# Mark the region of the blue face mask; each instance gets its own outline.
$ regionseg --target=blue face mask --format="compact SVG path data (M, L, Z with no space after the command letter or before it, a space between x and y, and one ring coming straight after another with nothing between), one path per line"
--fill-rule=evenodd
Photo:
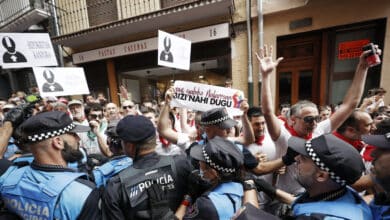
M207 139L207 134L204 132L201 136L203 140Z
M211 185L211 180L207 179L204 175L204 171L201 169L199 169L199 175L202 180L207 184Z
M199 175L203 180L204 178L204 171L201 169L199 169Z

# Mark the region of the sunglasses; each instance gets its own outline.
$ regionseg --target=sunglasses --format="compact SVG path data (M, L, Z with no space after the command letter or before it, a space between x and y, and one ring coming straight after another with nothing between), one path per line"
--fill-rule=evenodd
M135 106L130 105L128 106L123 106L123 109L131 109Z
M88 115L92 118L96 118L94 119L99 118L99 119L103 118L103 115L101 114L90 114Z
M302 118L302 117L295 116L298 117L296 118L303 119L304 122L310 124L314 122L314 121L318 123L320 120L321 119L320 116L307 116Z

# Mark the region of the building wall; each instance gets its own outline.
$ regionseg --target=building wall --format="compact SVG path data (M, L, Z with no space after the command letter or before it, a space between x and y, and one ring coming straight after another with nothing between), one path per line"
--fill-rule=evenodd
M271 45L276 48L277 37L287 35L322 29L336 26L349 24L381 18L387 18L390 14L390 1L386 0L366 1L368 0L329 0L325 1L321 0L310 0L306 6L282 12L270 14L264 16L264 43ZM390 91L390 74L386 73L390 70L390 56L388 55L390 47L390 36L389 31L387 31L385 35L385 39L382 58L382 69L380 86L385 88L388 91ZM308 17L312 17L313 22L311 26L297 29L292 31L289 28L290 21L301 19ZM253 51L258 49L257 17L252 22L253 38ZM254 55L253 60L253 72L258 74L258 64ZM275 75L273 75L272 86L273 94L275 94L276 83L275 80ZM385 96L385 103L390 103L390 95ZM390 31L390 22L387 20L386 29ZM258 92L257 87L254 91Z

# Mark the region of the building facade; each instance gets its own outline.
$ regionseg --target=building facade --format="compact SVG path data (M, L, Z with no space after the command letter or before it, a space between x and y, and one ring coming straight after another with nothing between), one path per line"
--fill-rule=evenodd
M103 92L114 102L119 103L119 86L124 85L131 94L131 98L137 102L153 99L160 99L173 80L186 80L221 85L230 77L234 82L233 87L242 90L254 105L259 104L259 86L258 64L254 54L259 48L259 37L266 44L273 46L275 59L278 56L286 57L273 76L273 93L276 101L275 105L285 102L293 103L300 99L309 99L318 104L336 104L341 101L352 79L357 62L361 46L369 42L377 43L383 49L382 64L370 69L365 90L376 87L382 87L390 91L390 76L385 72L390 64L390 59L387 55L389 40L387 17L390 13L390 2L386 0L376 0L375 3L365 0L330 0L326 1L314 0L160 0L53 0L58 27L58 34L52 35L53 43L62 47L65 66L80 66L84 68L91 93ZM192 41L191 64L190 72L157 66L157 33L159 29ZM260 16L258 3L263 3ZM390 96L386 96L385 103L390 103ZM263 31L259 35L259 27L263 27Z

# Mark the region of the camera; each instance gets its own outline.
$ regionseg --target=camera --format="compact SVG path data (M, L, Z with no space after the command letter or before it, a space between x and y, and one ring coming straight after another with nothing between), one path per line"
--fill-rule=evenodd
M363 46L362 50L365 51L371 50L370 54L369 52L368 54L365 59L366 59L367 63L368 63L369 67L372 67L380 64L381 62L381 61L378 54L376 49L373 43L366 44L368 45Z

